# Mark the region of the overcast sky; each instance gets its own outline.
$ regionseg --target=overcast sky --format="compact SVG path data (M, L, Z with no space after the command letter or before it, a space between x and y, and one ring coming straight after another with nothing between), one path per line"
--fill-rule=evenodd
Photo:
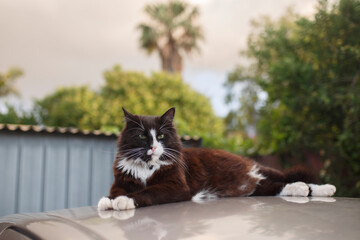
M160 70L160 62L157 55L149 56L139 48L138 41L139 33L135 28L137 24L145 19L143 9L146 4L155 1L140 0L0 0L0 73L12 66L22 67L26 75L18 79L17 86L22 96L22 102L28 104L32 98L39 98L54 91L57 87L88 84L94 89L104 83L102 73L116 64L121 64L125 70L137 70L147 73ZM239 50L245 48L247 37L251 29L249 21L263 15L268 15L275 19L284 14L287 7L294 6L295 11L303 15L311 15L314 11L317 0L193 0L187 1L199 6L200 14L199 20L204 30L206 40L202 45L202 54L185 58L183 78L194 88L210 98L216 113L220 116L226 115L228 108L224 102L225 91L222 86L226 79L227 73L233 69L239 61Z

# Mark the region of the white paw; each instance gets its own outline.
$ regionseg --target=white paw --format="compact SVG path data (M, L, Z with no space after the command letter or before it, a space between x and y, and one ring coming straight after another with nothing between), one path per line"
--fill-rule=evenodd
M279 195L282 196L297 196L304 197L308 196L309 192L309 186L303 182L296 182L294 183L286 184L284 188L282 190Z
M128 196L120 196L116 198L112 201L112 206L114 210L120 210L135 209L135 207L134 200L131 198L126 197Z
M98 205L98 210L100 210L100 211L112 209L112 203L110 199L106 197L103 197L99 200Z
M323 185L309 184L309 186L311 189L311 196L318 197L329 197L334 195L336 191L336 187L334 185L328 184Z

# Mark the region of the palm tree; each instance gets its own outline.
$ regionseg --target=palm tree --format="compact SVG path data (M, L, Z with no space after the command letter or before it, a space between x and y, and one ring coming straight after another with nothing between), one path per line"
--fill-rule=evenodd
M198 17L199 13L198 8L189 6L187 3L177 0L172 0L167 3L160 3L147 5L145 8L145 12L151 19L151 23L142 23L138 25L138 29L141 30L140 44L142 48L146 50L148 54L153 53L155 49L159 54L161 59L163 71L174 73L181 73L182 69L182 54L185 53L189 54L195 50L200 51L198 44L199 40L204 40L201 27L194 24L194 20Z

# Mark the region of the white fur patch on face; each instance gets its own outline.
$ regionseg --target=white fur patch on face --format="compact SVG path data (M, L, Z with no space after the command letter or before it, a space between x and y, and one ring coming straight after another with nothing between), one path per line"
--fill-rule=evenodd
M151 147L156 149L153 151L150 149L152 152L152 158L155 159L153 158L158 158L163 154L164 150L163 146L162 145L157 139L156 135L156 131L155 129L151 129L150 132L151 137L152 135L153 141L153 145Z
M282 196L299 196L304 197L308 196L309 192L309 188L307 184L303 182L296 182L294 183L286 184L284 188L282 190L279 195Z
M258 172L259 170L258 166L255 164L254 164L251 169L248 173L249 176L253 178L257 179L257 184L262 180L266 179L266 177L265 177L260 173Z
M103 197L99 200L98 205L98 210L102 211L112 209L112 204L111 200L107 197Z
M134 200L131 198L126 197L128 196L120 196L116 198L112 201L112 206L114 210L122 210L135 209L135 207Z
M308 185L311 189L311 196L318 197L329 197L334 195L336 191L336 187L334 185L328 184L322 185L312 184L308 184Z
M199 203L206 202L204 201L210 200L214 200L218 199L218 196L213 192L209 190L202 190L192 197L192 201Z

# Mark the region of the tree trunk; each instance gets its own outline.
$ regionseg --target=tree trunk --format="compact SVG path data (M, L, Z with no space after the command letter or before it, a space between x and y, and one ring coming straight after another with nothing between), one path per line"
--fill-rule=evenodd
M173 73L177 73L181 74L182 70L182 58L177 50L172 44L168 43L161 49L159 49L159 52L162 63L162 70L166 72Z

